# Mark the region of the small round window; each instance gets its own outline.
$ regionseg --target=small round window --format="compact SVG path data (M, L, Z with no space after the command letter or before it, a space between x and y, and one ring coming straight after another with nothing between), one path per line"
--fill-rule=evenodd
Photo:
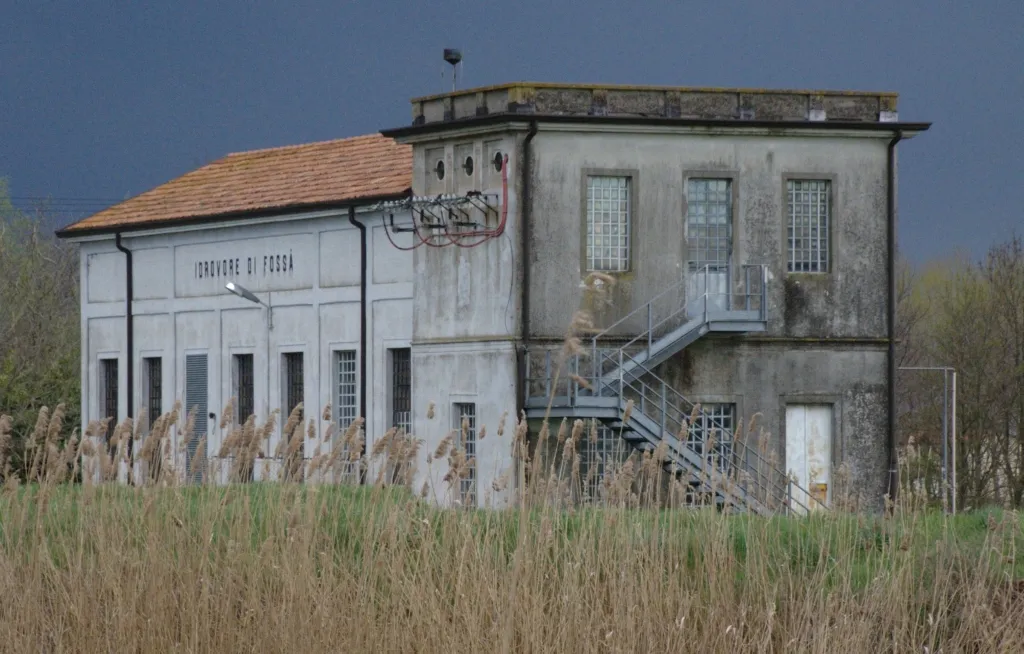
M467 156L464 162L463 167L464 171L467 176L471 176L473 174L474 166L474 162L472 156Z
M500 151L495 153L494 157L493 162L494 167L497 172L501 172L503 165L503 156Z
M443 160L438 160L435 167L435 171L436 175L439 180L443 180L445 176L445 166Z

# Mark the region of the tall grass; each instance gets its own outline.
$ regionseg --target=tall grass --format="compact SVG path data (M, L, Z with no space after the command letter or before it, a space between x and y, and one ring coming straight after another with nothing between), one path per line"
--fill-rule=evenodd
M996 511L951 517L915 509L906 499L888 517L836 512L804 518L766 518L665 506L644 492L644 475L658 467L635 457L613 475L623 492L592 508L565 501L564 492L538 493L508 510L439 509L413 492L408 475L378 475L367 484L237 483L226 486L179 484L168 474L132 485L101 483L68 484L78 459L46 439L57 427L51 414L41 417L31 442L37 465L29 482L10 476L0 495L0 637L6 651L294 651L309 652L390 651L739 651L894 652L1018 651L1024 639L1023 563L1015 553L1024 525L1017 513ZM570 439L587 437L578 424L560 442L566 462L530 459L530 468L573 467ZM467 461L449 451L449 483L457 484ZM519 421L506 433L490 437L521 443L526 427ZM402 457L425 458L399 438ZM372 452L361 454L355 464L368 467Z

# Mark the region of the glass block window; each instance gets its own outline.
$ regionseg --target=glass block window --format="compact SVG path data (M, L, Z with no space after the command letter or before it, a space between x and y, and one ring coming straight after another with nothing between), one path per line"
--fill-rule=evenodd
M709 403L702 404L700 413L689 427L687 442L688 447L703 455L721 469L725 470L731 467L732 461L734 432L736 424L735 413L735 404L729 403ZM707 446L713 440L713 449Z
M687 183L687 234L689 267L691 271L701 270L706 266L712 266L713 270L725 269L729 262L731 252L732 204L731 179L689 179Z
M587 176L586 234L586 266L588 271L613 272L623 272L630 270L630 239L631 217L630 178L609 176Z
M255 413L254 396L254 356L250 354L236 354L234 358L234 370L235 394L237 401L236 419L238 424L243 424Z
M391 375L392 382L391 386L392 426L404 430L407 434L411 432L411 352L409 348L391 349L391 362L392 366Z
M591 440L591 426L588 420L578 448L580 456L580 479L587 498L592 501L600 499L600 490L603 478L606 474L625 462L631 451L631 446L620 437L618 430L601 425L596 428L596 440Z
M831 209L830 202L830 180L788 180L787 185L787 271L792 272L827 273L829 269L830 250L829 246Z
M100 364L100 395L99 400L100 420L111 419L111 426L118 421L118 400L119 394L118 359L101 359Z
M339 433L343 433L357 417L358 411L356 353L353 349L334 352L334 360L336 380L336 417L338 421Z
M142 359L145 377L145 393L148 423L147 428L151 428L155 423L162 413L162 359L158 357Z
M464 451L469 467L467 476L460 479L459 484L460 499L464 507L476 507L477 503L476 446L476 412L475 403L454 403L453 408L453 429L457 434L457 446ZM464 418L467 423L467 429L463 433L462 426Z
M281 420L287 422L287 418L296 407L303 402L304 392L303 355L300 351L283 354L284 367L283 374L285 410Z

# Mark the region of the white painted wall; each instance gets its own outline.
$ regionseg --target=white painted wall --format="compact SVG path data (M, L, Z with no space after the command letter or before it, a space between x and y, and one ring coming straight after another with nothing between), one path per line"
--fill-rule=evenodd
M186 354L208 354L210 429L208 450L212 458L225 435L218 430L222 409L233 395L233 354L253 353L255 411L260 422L283 402L279 365L284 352L301 351L304 355L304 401L307 418L319 419L326 404L334 399L332 350L360 348L359 231L348 222L347 212L322 212L301 216L124 234L123 244L133 252L135 402L137 410L147 404L141 360L145 357L163 357L163 411L169 411L176 400L184 400ZM115 249L113 235L82 240L82 400L83 422L100 418L99 359L112 356L119 358L119 421L128 415L125 313L125 255ZM386 358L381 347L408 347L412 339L412 254L395 249L380 233L381 214L363 212L358 217L369 226L368 349L367 433L369 445L388 428ZM266 309L230 294L224 287L229 280L244 286L273 307L273 329L269 329ZM280 426L270 442L272 452L280 436ZM312 455L313 445L307 442L307 456Z

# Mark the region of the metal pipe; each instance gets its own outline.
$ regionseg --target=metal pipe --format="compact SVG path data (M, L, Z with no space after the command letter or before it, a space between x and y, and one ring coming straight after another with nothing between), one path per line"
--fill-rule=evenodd
M522 147L521 158L519 162L520 172L520 193L518 199L520 206L519 216L521 220L520 231L521 236L519 261L522 269L520 296L520 345L518 355L517 373L522 383L516 385L526 390L524 381L530 328L529 318L530 311L529 280L530 264L528 256L530 232L531 202L531 187L530 183L531 171L530 145L537 132L537 121L531 121ZM527 399L524 392L522 396L516 398L519 411L524 411Z
M956 385L957 374L956 370L952 370L952 419L951 430L952 452L952 514L956 515L957 509L957 476L956 431L957 383Z
M895 389L896 367L895 340L896 304L896 281L895 266L896 244L896 201L895 188L896 172L895 147L903 137L902 130L897 130L894 136L889 142L887 150L887 283L888 287L887 308L888 317L887 324L887 383L888 389L887 398L889 478L888 493L894 507L898 496L899 485L896 446L896 394Z
M126 270L126 321L125 325L126 331L127 366L127 417L134 417L134 358L133 299L133 267L132 252L123 245L121 232L116 232L115 237L115 245L118 250L125 254ZM129 438L127 447L129 484L132 480L133 458L133 439Z
M363 452L367 452L367 429L365 425L366 415L367 326L367 234L366 225L357 219L355 205L350 205L348 209L348 221L360 231L360 338L359 377L359 414L364 419L363 440Z

